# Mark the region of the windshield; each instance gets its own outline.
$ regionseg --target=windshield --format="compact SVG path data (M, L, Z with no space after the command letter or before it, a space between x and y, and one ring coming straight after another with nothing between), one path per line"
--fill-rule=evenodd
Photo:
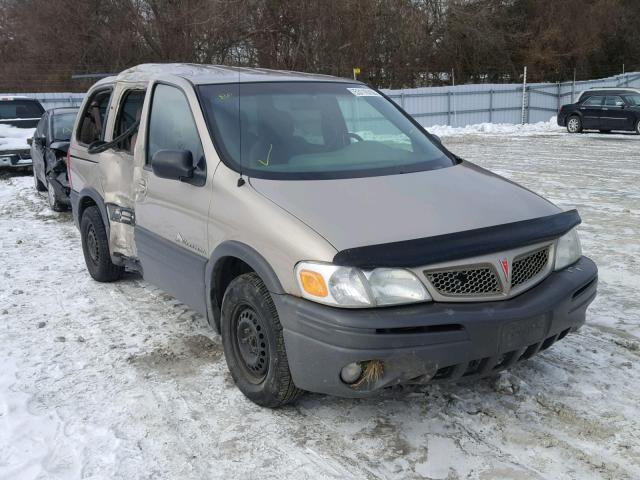
M27 100L0 100L0 120L17 119L31 119L40 118L44 112L44 111L38 102Z
M309 179L349 178L403 173L436 169L452 166L455 162L392 104L376 92L361 84L306 82L282 82L203 85L198 88L210 128L222 156L231 167L258 178Z
M53 115L53 128L52 141L68 141L70 140L74 124L76 117L76 112L68 113Z
M636 106L640 106L640 94L635 94L631 95L626 95L624 96L627 101L631 105Z

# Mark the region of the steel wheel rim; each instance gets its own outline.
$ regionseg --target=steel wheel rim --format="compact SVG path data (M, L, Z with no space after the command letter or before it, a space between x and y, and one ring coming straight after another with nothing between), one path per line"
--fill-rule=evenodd
M87 249L90 257L93 263L96 264L99 262L100 254L99 255L98 243L94 227L90 225L87 232Z
M266 377L269 365L269 346L265 331L265 327L259 315L249 305L243 305L238 308L234 317L233 332L234 336L233 343L236 356L247 378L251 383L258 384L262 382Z

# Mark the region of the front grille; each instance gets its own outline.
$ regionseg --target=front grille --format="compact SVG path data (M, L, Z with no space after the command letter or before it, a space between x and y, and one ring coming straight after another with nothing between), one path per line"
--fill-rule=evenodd
M530 280L543 271L547 266L549 258L549 246L516 258L513 262L512 269L512 280L511 284L512 288L516 287Z
M438 369L436 373L431 380L435 381L456 380L462 376L470 376L474 375L481 376L507 368L518 362L531 358L536 354L548 348L558 341L563 339L572 329L568 328L563 331L546 338L544 341L528 345L496 356L470 360L461 364L444 366Z
M481 265L474 267L451 270L423 272L433 287L443 296L495 295L502 293L502 288L494 269L491 265Z

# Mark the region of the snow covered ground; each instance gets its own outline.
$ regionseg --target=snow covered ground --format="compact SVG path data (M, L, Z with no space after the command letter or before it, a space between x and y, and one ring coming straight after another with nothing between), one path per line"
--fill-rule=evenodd
M47 209L44 198L33 191L31 176L0 175L0 479L284 479L416 479L640 479L640 168L640 137L629 135L568 135L550 124L536 132L481 133L482 129L438 133L452 151L541 193L564 208L578 207L583 219L581 233L585 253L595 259L601 269L599 295L589 311L586 327L502 376L473 383L392 390L369 400L350 400L307 394L297 405L275 411L262 409L247 401L234 386L226 369L220 341L198 315L133 274L115 285L94 283L85 270L78 234L68 213L54 214Z
M438 125L426 127L428 131L441 137L454 136L461 136L473 134L496 135L510 135L527 136L545 134L555 134L564 135L567 133L565 128L557 126L557 120L554 115L549 121L522 125L518 124L485 123L470 125L463 127L455 127L443 125Z

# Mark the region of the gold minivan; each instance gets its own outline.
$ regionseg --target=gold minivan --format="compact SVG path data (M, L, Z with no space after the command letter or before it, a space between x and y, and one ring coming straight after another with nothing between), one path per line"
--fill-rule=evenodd
M142 272L143 277L202 314L221 335L228 367L239 389L259 406L276 407L292 401L304 390L348 397L364 397L396 384L459 380L492 374L544 350L584 323L586 308L596 295L597 268L582 252L576 229L581 219L575 210L565 212L536 194L456 156L381 92L350 79L270 70L186 64L141 65L97 82L88 92L75 126L68 155L72 205L89 273L98 281L116 281L126 269Z

